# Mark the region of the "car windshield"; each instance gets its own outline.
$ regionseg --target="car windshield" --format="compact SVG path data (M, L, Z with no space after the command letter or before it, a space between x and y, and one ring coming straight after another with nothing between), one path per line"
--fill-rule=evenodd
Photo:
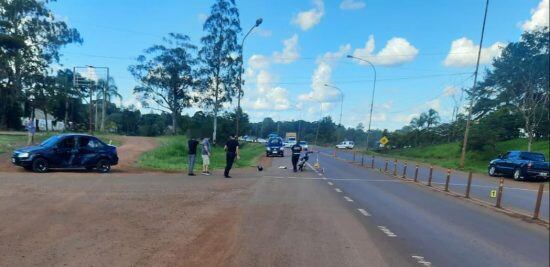
M41 143L40 146L47 147L51 147L55 145L58 141L59 140L59 136L52 136Z
M540 153L536 153L524 152L525 153L521 153L521 158L525 160L535 161L540 162L544 162L545 160L545 159L544 155Z
M276 138L272 139L269 140L269 145L275 145L273 146L281 145L282 143L280 139Z
M308 143L305 141L300 141L300 145L305 145Z

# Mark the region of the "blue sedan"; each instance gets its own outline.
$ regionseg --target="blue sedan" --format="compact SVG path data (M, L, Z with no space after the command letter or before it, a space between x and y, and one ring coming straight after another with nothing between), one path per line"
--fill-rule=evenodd
M106 144L96 137L82 134L64 134L53 136L36 146L23 147L14 151L11 159L13 164L40 173L46 172L50 169L78 169L97 170L98 172L105 173L110 171L112 166L118 164L118 157L116 147L111 145Z

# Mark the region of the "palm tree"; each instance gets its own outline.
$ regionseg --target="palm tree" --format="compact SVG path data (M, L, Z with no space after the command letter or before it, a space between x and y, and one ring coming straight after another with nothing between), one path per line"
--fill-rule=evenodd
M427 127L425 128L429 129L431 127L429 126L434 126L438 124L440 119L439 115L437 111L433 109L429 109L427 113L422 113L426 115L425 116Z
M118 92L118 88L116 85L113 77L109 77L107 83L103 80L100 81L100 87L105 89L97 93L97 99L102 98L102 110L101 119L100 130L102 133L105 129L104 130L105 124L106 110L107 102L109 102L110 103L112 98L115 97L122 101L122 97ZM97 116L97 108L96 110L96 118Z

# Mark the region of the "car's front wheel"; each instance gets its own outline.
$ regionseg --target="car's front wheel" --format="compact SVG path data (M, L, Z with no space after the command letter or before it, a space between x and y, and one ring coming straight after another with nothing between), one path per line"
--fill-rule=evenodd
M518 181L524 179L521 176L521 170L518 168L516 168L513 173L513 176L514 180Z
M43 173L48 171L49 167L48 161L46 159L42 158L38 158L34 160L32 164L32 169L34 172Z
M96 170L101 173L105 173L109 172L111 168L111 164L110 164L109 160L105 159L102 159L97 163Z
M493 177L496 176L496 172L497 174L495 166L490 166L488 170L488 175Z

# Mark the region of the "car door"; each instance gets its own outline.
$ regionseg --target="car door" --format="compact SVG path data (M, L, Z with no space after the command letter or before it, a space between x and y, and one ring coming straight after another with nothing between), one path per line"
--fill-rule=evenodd
M78 153L76 163L77 167L85 167L94 166L97 162L97 158L101 144L96 138L88 136L80 136L78 139Z
M73 136L67 136L59 141L56 145L55 150L55 155L50 162L53 168L59 167L58 168L70 167L73 165L77 150L76 149L76 138Z

